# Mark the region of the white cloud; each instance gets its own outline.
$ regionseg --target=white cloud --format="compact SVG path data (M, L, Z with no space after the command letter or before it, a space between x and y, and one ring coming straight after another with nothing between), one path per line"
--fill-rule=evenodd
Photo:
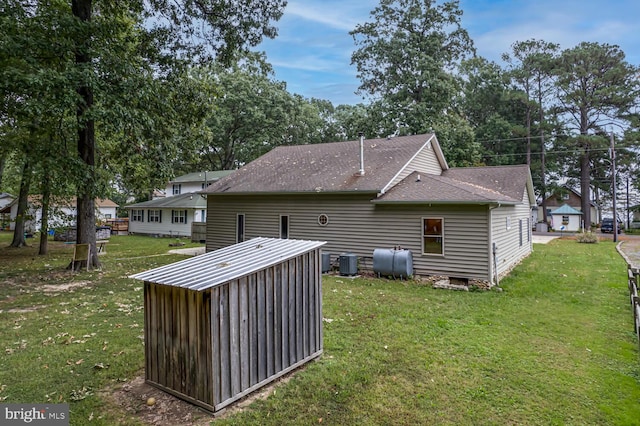
M301 2L293 1L288 3L284 14L301 18L305 20L325 25L331 28L347 31L353 30L358 23L363 23L368 16L368 11L375 6L375 3L370 1L364 1L357 5L347 1L337 1L317 2L311 1Z

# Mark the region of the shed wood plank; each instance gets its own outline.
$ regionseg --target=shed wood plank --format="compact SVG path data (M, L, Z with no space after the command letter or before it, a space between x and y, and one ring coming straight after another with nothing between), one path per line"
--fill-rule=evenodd
M220 351L219 355L220 359L221 387L221 394L224 400L232 396L230 379L231 375L230 352L229 318L229 289L228 285L224 285L220 289L219 311L220 325Z
M205 396L204 401L211 405L215 405L216 401L215 388L216 390L215 378L219 376L219 372L217 369L214 359L215 354L214 349L214 336L213 330L214 318L212 306L213 301L212 292L210 289L202 293L198 291L198 294L202 308L200 319L200 328L202 335L200 342L201 346L201 359L204 359L205 368L203 373L205 377L203 381L205 388L203 392ZM218 397L217 401L222 400Z
M239 292L240 297L239 301L240 317L240 345L239 349L240 355L240 369L238 373L241 379L241 388L246 389L250 387L250 382L249 349L249 303L248 299L249 295L249 286L247 277L244 277L239 280L240 285Z
M250 385L252 386L258 383L258 333L257 304L257 292L256 275L252 274L248 276L249 282L249 352L250 374Z
M274 326L273 324L274 342L274 368L276 372L282 370L282 352L283 348L282 335L282 282L281 278L282 274L282 268L279 264L274 267L273 273L274 280L273 284L274 292L273 308L274 312L273 316Z
M296 270L296 279L295 277L296 292L296 362L304 358L304 330L306 309L305 308L303 273L303 263L301 257L299 256L295 258Z
M189 332L187 298L187 294L188 290L184 289L176 289L179 295L179 310L180 332L179 349L178 353L179 357L180 375L180 381L182 392L188 395L192 395L190 388L189 390L188 372L188 368L190 364L189 355L189 348L190 344L189 339Z
M289 266L289 278L288 276L289 292L288 310L289 318L289 365L294 364L297 360L297 351L296 347L297 341L296 337L297 327L297 309L296 302L297 304L296 268L296 264L295 260L291 260L288 262Z
M230 330L230 356L231 394L233 395L239 393L242 389L240 381L240 352L239 348L240 340L240 312L238 288L239 286L238 280L234 280L228 283L229 289L229 312L230 320L229 324Z
M282 368L285 369L290 366L289 357L289 281L288 262L284 262L282 265L280 285L282 290L281 307L281 317L282 331L281 335L282 341Z
M273 303L274 297L274 280L273 276L274 272L274 268L270 268L265 271L265 286L266 290L265 292L266 298L265 303L266 315L266 319L265 323L266 327L266 376L269 377L273 375L275 371L274 368L274 354L275 350L274 339L274 307Z
M221 369L221 344L220 339L221 335L220 300L221 287L215 287L211 289L210 314L209 318L206 319L211 326L211 345L212 373L212 386L214 403L216 404L224 400L222 392L222 376L223 372Z
M265 295L266 285L265 270L255 273L257 292L256 310L257 326L257 375L257 383L267 378L266 367L266 350L267 346L266 341L266 293Z
M303 311L302 318L302 358L306 358L310 352L309 348L310 326L310 318L309 294L310 290L309 285L309 256L305 254L299 256L302 270L300 283L302 296L302 307Z

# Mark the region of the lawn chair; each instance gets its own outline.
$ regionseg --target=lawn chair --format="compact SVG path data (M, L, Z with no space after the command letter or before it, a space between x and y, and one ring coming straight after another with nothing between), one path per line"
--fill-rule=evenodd
M86 270L89 271L90 249L90 244L74 244L74 252L71 267L73 272L75 270L76 262L86 261Z

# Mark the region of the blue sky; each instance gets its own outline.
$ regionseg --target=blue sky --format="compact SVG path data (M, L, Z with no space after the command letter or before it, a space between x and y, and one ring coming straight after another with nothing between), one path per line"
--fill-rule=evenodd
M479 55L499 62L501 54L508 51L514 42L534 38L557 43L563 48L570 48L583 41L617 44L625 52L630 63L640 66L640 1L636 0L460 0L460 7L464 12L462 24L470 34ZM350 65L354 44L349 32L359 23L368 22L370 12L379 2L375 0L290 0L283 16L278 23L279 35L276 39L264 41L257 49L266 52L268 61L273 65L276 79L287 83L288 91L310 97L331 100L334 105L366 102L359 96L354 94L359 84L355 67Z

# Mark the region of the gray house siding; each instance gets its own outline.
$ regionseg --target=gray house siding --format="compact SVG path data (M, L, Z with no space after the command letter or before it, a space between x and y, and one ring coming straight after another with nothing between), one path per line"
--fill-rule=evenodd
M332 253L332 260L341 253L350 252L364 258L361 267L371 269L371 257L375 248L387 248L399 246L412 251L415 273L419 275L445 275L464 278L490 279L490 254L488 238L488 206L467 206L383 205L371 203L376 194L352 194L344 195L326 194L282 195L261 195L249 196L208 194L207 252L236 243L236 219L238 212L245 215L245 237L280 237L280 215L289 215L289 238L328 241L322 251ZM444 219L444 256L422 255L422 217L440 217ZM325 227L317 223L320 214L328 215L329 221Z
M497 267L499 276L505 275L523 258L531 254L532 246L529 201L527 189L525 190L522 199L523 203L515 206L505 206L494 209L490 212L493 218L492 235L492 239L497 246Z
M394 178L388 186L391 187L397 184L413 172L416 171L427 174L438 175L442 175L442 166L439 161L433 147L432 142L429 145L420 151Z

